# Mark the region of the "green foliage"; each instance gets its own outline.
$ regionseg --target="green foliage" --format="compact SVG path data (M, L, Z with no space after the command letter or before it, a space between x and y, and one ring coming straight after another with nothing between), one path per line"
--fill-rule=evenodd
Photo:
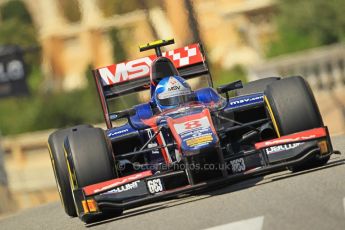
M42 78L39 67L40 63L40 55L37 53L33 54L29 54L25 55L26 66L29 74L28 79L28 84L31 92L33 92L31 98L14 98L2 99L0 102L0 129L3 134L15 133L19 133L24 131L33 130L32 121L36 117L37 111L37 107L39 104L39 99L35 96L41 81L42 83ZM0 8L1 15L0 38L0 45L13 44L18 45L25 48L25 47L34 46L38 44L35 31L30 15L26 9L24 3L21 1L9 1Z
M0 9L1 20L0 33L0 45L7 45L9 44L14 45L18 45L24 48L31 46L37 46L38 44L35 28L34 27L29 13L26 9L24 3L20 1L10 1L4 5ZM37 51L37 53L25 54L25 60L29 73L33 69L37 69L40 64L40 55Z
M12 1L10 1L3 6L0 10L2 20L5 21L13 19L15 19L21 22L21 23L30 24L32 23L31 17L29 13L26 9L24 4L22 1L14 0Z
M120 32L118 29L114 28L108 32L110 38L112 42L113 48L113 57L117 60L121 61L126 60L127 56L121 41L120 38Z
M229 83L234 81L241 80L245 83L247 81L246 79L246 75L245 71L242 66L237 65L231 69L225 70L217 68L217 70L213 68L210 70L213 71L213 77L214 85L215 87Z
M6 135L32 131L36 130L40 130L65 127L85 123L98 123L103 121L103 117L94 82L91 75L91 71L89 69L87 76L89 83L87 88L66 93L44 94L38 92L36 81L43 80L39 70L35 69L31 73L29 85L33 92L30 98L11 98L0 100L0 129L2 134Z
M32 128L36 129L40 129L57 128L71 126L80 124L85 123L97 123L102 121L101 107L97 96L95 88L90 79L89 85L86 89L71 91L73 92L46 95L43 97L39 97L39 103L37 109L37 113L32 122Z
M18 44L25 47L30 45L37 44L37 41L35 33L33 26L29 26L26 24L24 24L19 20L15 18L11 18L11 19L5 21L1 23L0 30L0 44Z
M16 18L12 18L2 23L0 27L0 45L7 45L9 44L14 45L18 45L23 48L31 46L35 46L39 43L37 41L34 27L23 23ZM25 54L25 61L30 72L30 68L36 68L40 63L40 55L37 51L37 53Z
M278 31L278 39L272 43L267 53L268 58L277 55L306 49L316 47L322 45L326 45L343 41L345 37L345 15L343 12L345 8L345 1L333 0L312 0L314 1L306 0L279 0L278 7L278 13L276 20Z

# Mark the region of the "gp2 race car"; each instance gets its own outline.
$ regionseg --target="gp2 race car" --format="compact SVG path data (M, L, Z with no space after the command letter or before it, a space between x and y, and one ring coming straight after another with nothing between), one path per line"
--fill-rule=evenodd
M241 81L232 82L214 89L212 80L201 44L193 44L166 52L161 52L161 47L174 43L173 39L156 41L139 47L141 51L154 49L156 54L134 60L96 69L93 73L100 99L107 130L86 125L81 125L56 131L49 136L48 147L60 197L66 213L70 216L78 216L87 224L101 217L118 216L125 210L179 195L238 181L251 176L288 169L294 171L325 165L333 151L328 129L324 124L312 92L308 84L302 77L296 76L285 78L271 77L250 82L243 85ZM173 109L160 112L149 98L146 103L139 103L139 97L150 91L153 78L157 79L178 74L192 84L195 100ZM132 107L119 111L111 111L114 107L118 109L121 102L137 104Z

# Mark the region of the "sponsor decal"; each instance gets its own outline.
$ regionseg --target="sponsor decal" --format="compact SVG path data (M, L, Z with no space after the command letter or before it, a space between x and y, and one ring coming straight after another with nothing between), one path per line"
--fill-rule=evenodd
M263 100L263 94L256 94L252 95L245 96L234 98L230 100L229 101L229 106L227 107L237 107L246 105L255 103L262 102Z
M118 136L118 135L127 133L129 130L127 129L123 129L125 130L114 131L116 132L110 132L108 133L108 137Z
M305 143L299 142L296 143L288 144L273 146L266 149L266 153L269 154L278 153L278 152L290 150L295 148Z
M161 99L171 98L172 97L186 95L190 93L191 92L189 88L187 88L179 81L173 77L169 77L169 79L165 87L162 87L158 86L156 90L159 88L164 88L162 92L158 94L158 98Z
M182 87L178 86L170 86L172 87L168 88L168 91L171 91L178 90Z
M148 188L150 193L152 194L157 193L163 191L163 187L162 183L160 179L154 179L152 180L148 180L147 183Z
M181 151L181 146L185 150L193 150L197 147L201 147L210 143L215 143L219 140L215 134L216 133L212 123L208 109L204 109L201 113L199 113L175 119L167 118L167 122L178 145L178 147Z
M192 147L198 146L200 145L204 145L209 143L213 141L213 138L211 134L207 134L202 136L201 136L194 138L193 138L186 140L186 142L187 146Z
M181 135L182 134L186 132L190 132L191 130L198 129L202 130L211 128L210 127L210 123L208 119L208 117L204 116L204 117L193 120L188 121L174 124L174 127L177 133Z
M261 142L255 144L255 148L258 149L276 145L280 145L285 144L291 142L298 142L305 141L322 137L323 137L327 136L325 128L321 127L323 128L317 128L297 133L285 136L283 136L279 138L267 141Z
M111 180L92 185L87 186L83 188L85 195L89 195L100 192L126 184L152 175L152 173L149 169L149 171L146 171L128 176Z
M168 91L178 90L182 88L180 87L183 87L180 82L179 82L175 79L172 77L169 78L168 87Z
M121 186L108 191L105 193L101 193L104 194L119 193L130 190L138 188L138 183L141 181L139 180L123 185L121 185Z
M184 123L185 127L185 129L194 129L202 126L201 122L198 120L194 120L192 121L191 121Z
M150 72L150 67L152 63L156 58L156 55L152 55L150 56L141 58L134 60L113 65L97 69L99 73L102 80L103 85L111 85L120 83L144 77L148 77ZM169 58L174 64L176 68L184 66L198 63L203 62L203 57L198 45L199 44L194 44L187 46L170 51L162 53L162 56Z
M105 85L110 85L128 81L134 79L146 76L149 74L152 61L149 57L146 57L138 59L124 63L119 63L119 64L101 68L98 70L101 77Z
M246 166L243 158L240 158L230 161L231 166L232 170L233 173L237 173L242 172L246 170Z

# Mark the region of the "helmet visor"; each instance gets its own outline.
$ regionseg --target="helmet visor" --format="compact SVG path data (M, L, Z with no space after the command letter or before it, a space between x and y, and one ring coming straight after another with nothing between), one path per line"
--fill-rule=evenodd
M190 94L183 95L171 97L163 99L159 99L159 103L163 106L176 106L190 102L194 101L194 98L192 93Z

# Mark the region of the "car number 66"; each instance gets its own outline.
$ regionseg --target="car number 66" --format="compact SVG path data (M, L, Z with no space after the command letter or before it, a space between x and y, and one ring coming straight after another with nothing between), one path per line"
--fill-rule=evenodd
M149 190L149 192L153 194L153 193L157 193L163 191L163 186L160 179L154 179L152 180L148 180L147 183Z

